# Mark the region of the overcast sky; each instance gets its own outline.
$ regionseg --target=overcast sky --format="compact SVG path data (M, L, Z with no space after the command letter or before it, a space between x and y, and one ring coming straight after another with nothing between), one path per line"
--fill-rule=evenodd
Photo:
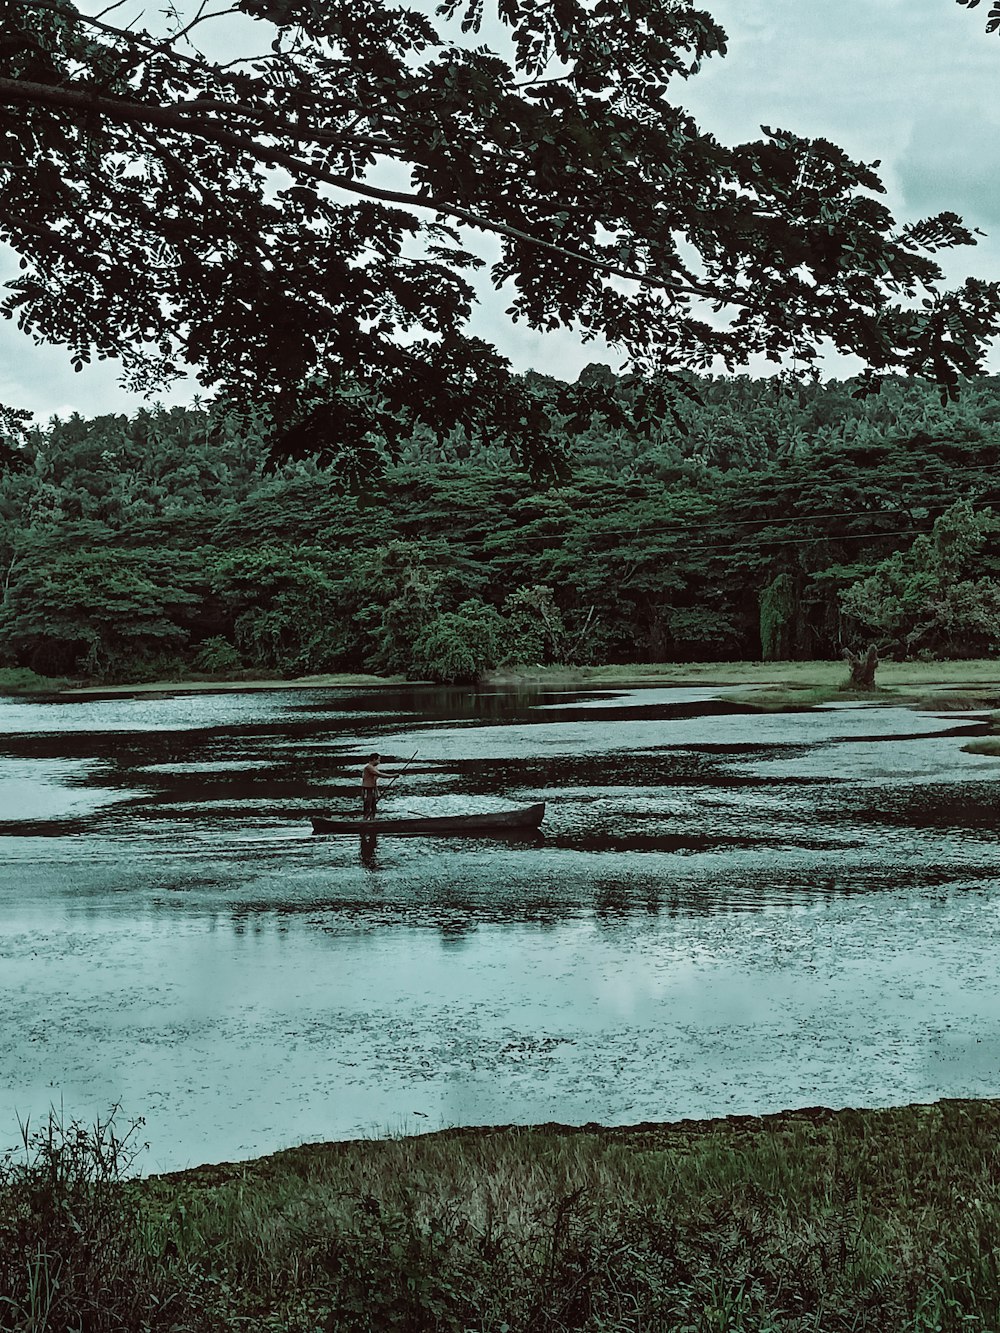
M676 90L702 126L727 143L758 137L760 124L833 140L853 156L869 162L879 159L890 206L901 221L951 208L989 235L974 249L961 249L942 261L955 282L968 274L1000 280L1000 102L995 93L1000 77L1000 38L983 32L988 5L971 12L945 0L703 0L730 34L729 56L708 62L701 74ZM84 414L135 410L144 401L119 389L110 363L73 373L64 349L36 346L7 321L0 325L0 402L29 409L42 417L78 410ZM572 379L588 361L615 359L599 345L579 346L568 334L540 335L506 325L501 313L507 303L502 296L476 313L474 332L493 339L519 370L534 367ZM187 401L196 387L181 387L166 401ZM843 361L829 366L834 373L848 373L853 367Z

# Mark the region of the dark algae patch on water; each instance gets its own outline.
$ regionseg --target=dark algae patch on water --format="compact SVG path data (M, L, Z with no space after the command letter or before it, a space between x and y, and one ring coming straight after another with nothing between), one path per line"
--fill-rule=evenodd
M961 751L990 725L984 716L854 704L779 715L739 709L716 692L699 689L491 691L360 689L5 703L0 759L0 1070L9 1105L37 1124L53 1101L88 1119L113 1099L147 1118L151 1171L262 1154L281 1144L496 1122L634 1123L810 1104L877 1106L996 1095L1000 1061L998 761ZM311 836L311 813L357 811L359 758L375 747L405 771L384 805L406 815L457 814L548 802L538 840L377 839L377 846Z
M809 1109L769 1116L620 1128L547 1126L453 1130L422 1137L304 1146L249 1163L218 1165L140 1181L122 1181L106 1133L41 1133L23 1161L8 1161L0 1185L0 1328L15 1330L269 1330L383 1333L533 1333L537 1330L671 1330L681 1333L879 1330L885 1332L996 1330L1000 1295L1000 1101L943 1101L933 1105L874 1111Z

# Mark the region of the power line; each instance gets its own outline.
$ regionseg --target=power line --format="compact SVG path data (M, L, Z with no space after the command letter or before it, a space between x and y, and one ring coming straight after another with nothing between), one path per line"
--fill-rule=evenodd
M635 525L586 531L575 524L594 521L592 510L590 503L575 510L568 507L564 514L550 516L540 515L533 521L575 525L558 532L533 534L518 528L496 530L491 536L493 541L516 533L520 543L563 541L582 535L592 538L598 536L683 535L696 529L692 523L676 522L655 524L639 527ZM697 531L713 525L727 530L736 527L769 527L843 519L871 519L881 516L887 518L902 513L910 516L910 509L925 510L928 514L944 512L956 502L952 500L931 504L922 503L902 504L886 508L796 515L788 518L775 517L753 518L721 518L709 513L697 520ZM768 500L776 500L787 494L800 497L803 485L801 481L768 487ZM964 472L973 473L986 481L987 468L971 465L947 468L946 481ZM926 473L914 472L880 480L885 488L909 480L926 482ZM871 534L873 537L895 535L887 532ZM977 512L995 512L991 507ZM723 497L722 504L731 502L727 497ZM613 504L618 497L610 497ZM592 500L601 497L586 497ZM830 538L840 540L845 537Z
M480 543L485 551L507 536L521 545L527 542L545 542L565 545L573 539L596 541L606 537L624 536L636 538L659 535L675 535L682 537L712 526L729 527L753 524L780 528L795 524L836 519L871 519L880 512L867 510L802 516L786 519L779 518L725 521L708 517L697 525L690 524L651 525L647 527L632 526L608 529L575 527L564 532L532 534L513 528L498 532ZM746 541L759 536L762 545L779 545L793 542L804 544L825 540L835 542L878 539L912 533L929 532L931 528L912 527L905 529L837 534L820 531L799 537L767 537L759 533L747 533ZM701 543L696 549L740 549L743 543L735 541L712 546ZM913 506L931 513L943 512L952 507L953 501L946 504ZM996 514L996 510L991 507L973 511L985 514ZM898 511L881 511L887 518Z
M845 543L849 541L875 541L885 537L910 537L932 532L933 528L896 528L889 532L858 532L846 533L842 536L821 535L805 537L765 537L760 542L761 547L804 547L824 540ZM698 543L694 541L684 545L685 551L743 551L745 544L738 541L720 541L720 543ZM628 529L629 536L645 536L645 532L635 532L635 529ZM611 552L597 552L597 555L611 555Z

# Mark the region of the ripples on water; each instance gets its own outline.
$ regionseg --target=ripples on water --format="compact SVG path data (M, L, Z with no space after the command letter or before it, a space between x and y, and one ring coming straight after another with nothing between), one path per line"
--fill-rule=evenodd
M301 1139L494 1120L636 1120L820 1102L860 1104L997 1091L1000 1015L994 967L998 936L997 761L960 749L984 723L873 705L760 717L699 689L547 694L420 690L298 691L0 704L0 980L10 1021L0 1039L1 1122L59 1095L89 1112L120 1096L148 1121L155 1166L260 1152ZM389 773L418 755L386 800L386 811L451 813L547 800L541 837L505 840L314 838L308 813L356 810L359 768L370 747L382 750Z

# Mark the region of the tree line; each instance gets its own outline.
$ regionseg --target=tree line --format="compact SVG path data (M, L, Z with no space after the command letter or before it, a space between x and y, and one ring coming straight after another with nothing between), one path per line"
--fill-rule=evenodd
M997 545L1000 377L970 381L957 404L943 405L930 384L892 378L877 398L857 398L851 381L788 388L766 379L688 377L685 392L658 416L630 410L649 385L592 365L580 376L579 393L595 384L623 408L573 423L573 464L543 486L518 469L503 447L417 432L403 443L396 460L353 491L311 459L262 469L260 442L241 420L201 406L55 421L6 441L12 462L0 477L0 664L54 676L123 681L192 672L296 675L361 669L445 681L469 680L505 664L816 658L873 640L884 655L987 656L1000 644L1000 550ZM570 425L557 411L565 385L531 374L529 388L552 404L553 453L562 457Z

